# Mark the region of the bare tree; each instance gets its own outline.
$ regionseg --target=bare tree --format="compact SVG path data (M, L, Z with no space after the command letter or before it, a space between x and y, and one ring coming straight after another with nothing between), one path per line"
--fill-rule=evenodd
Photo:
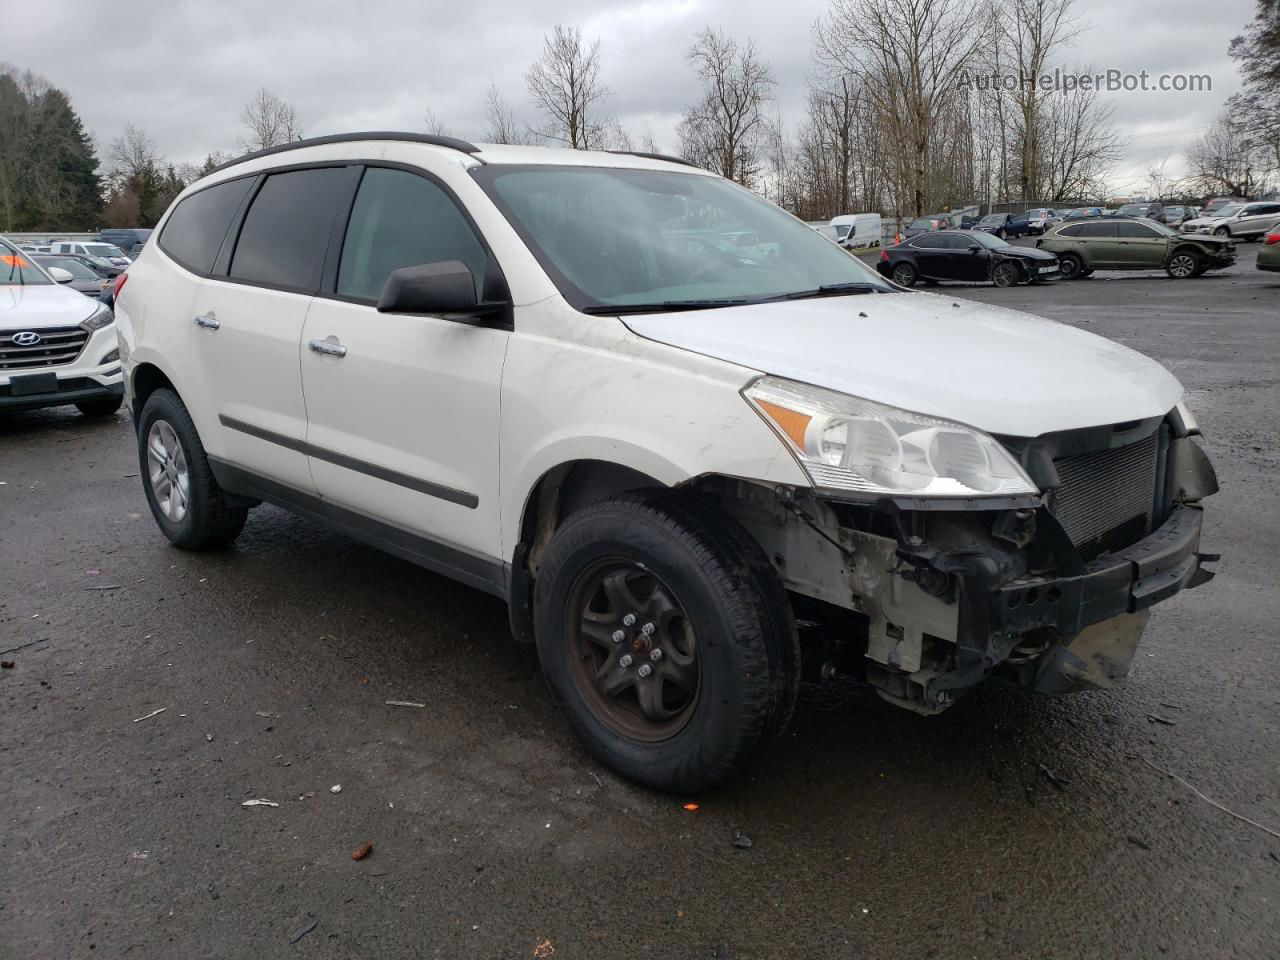
M762 60L752 40L740 47L735 40L707 27L697 34L685 57L703 84L702 101L688 110L679 127L684 157L718 172L725 177L747 185L758 172L761 140L766 132L765 106L771 99L776 82L769 64Z
M1041 187L1037 199L1063 199L1101 197L1105 191L1104 183L1112 167L1123 155L1126 142L1117 131L1112 121L1113 106L1098 102L1097 91L1077 88L1056 95L1043 106L1039 124Z
M1205 195L1220 193L1247 198L1263 191L1269 158L1264 151L1265 145L1251 138L1245 126L1224 111L1204 134L1192 144L1186 155L1191 182Z
M499 144L527 144L532 139L524 128L518 123L512 107L501 94L496 85L492 81L485 95L484 106L486 128L482 137L488 142Z
M826 68L861 77L863 94L873 109L877 127L910 163L903 171L915 215L923 214L929 196L927 186L931 135L947 107L965 95L959 81L987 38L987 19L975 13L973 0L833 0L829 14L819 22L815 32L815 47Z
M427 133L436 136L451 136L452 132L449 126L436 114L432 108L428 105L424 110L424 122Z
M1076 0L1008 0L995 6L998 41L1008 51L1010 65L1017 70L1019 80L1012 94L1020 119L1020 194L1022 201L1039 197L1044 188L1040 182L1040 113L1046 98L1054 95L1053 91L1043 87L1037 80L1046 73L1050 59L1060 47L1072 43L1081 31L1071 11Z
M247 153L302 139L302 131L295 111L292 105L264 87L258 90L241 110L240 119L247 133L236 141Z
M157 147L146 133L131 124L126 124L122 136L112 142L108 155L111 177L118 180L130 180L151 174L159 167Z
M557 26L545 37L541 58L529 67L524 77L532 100L544 115L545 123L540 133L548 139L575 149L591 149L597 146L604 133L603 126L596 114L597 105L613 92L602 83L598 39L585 44L580 29Z

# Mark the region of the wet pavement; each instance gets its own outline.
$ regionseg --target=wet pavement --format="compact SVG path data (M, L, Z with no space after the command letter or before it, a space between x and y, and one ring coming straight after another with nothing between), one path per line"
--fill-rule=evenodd
M734 783L696 799L698 809L623 782L590 760L549 705L531 651L510 642L501 603L268 507L256 510L234 549L189 555L168 547L145 507L128 419L88 423L68 408L0 419L0 647L15 666L0 673L0 958L328 957L631 958L1109 957L1272 958L1280 955L1280 839L1216 808L1158 769L1172 772L1239 815L1280 831L1280 546L1280 277L1253 270L1256 245L1243 245L1237 267L1193 282L1122 273L1041 288L939 287L939 293L1032 310L1131 345L1169 365L1187 388L1224 490L1208 506L1204 549L1223 553L1214 582L1158 606L1125 689L1053 700L987 687L935 719L906 714L852 683L806 688L788 736Z

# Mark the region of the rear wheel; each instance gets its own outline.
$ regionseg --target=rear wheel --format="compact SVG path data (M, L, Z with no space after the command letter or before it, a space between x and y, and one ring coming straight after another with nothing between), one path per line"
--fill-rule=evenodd
M1059 254L1059 268L1062 279L1069 280L1076 279L1084 275L1085 268L1082 260L1077 254L1069 253Z
M895 283L904 287L909 287L913 286L917 278L917 273L914 267L910 263L902 262L894 266L891 273L892 278Z
M170 389L159 389L150 395L143 407L138 424L140 469L148 502L158 526L171 543L183 549L197 550L226 545L234 540L246 523L248 508L229 505L213 475L197 431L182 400Z
M1197 253L1190 249L1176 250L1166 265L1166 271L1170 277L1177 279L1184 279L1196 276L1202 272L1201 262Z
M692 792L710 787L739 769L761 745L786 727L799 688L798 643L785 591L763 551L732 519L665 490L626 494L587 506L570 517L554 535L542 559L535 588L535 637L543 672L572 729L599 760L630 779L661 790Z
M1005 262L997 265L994 270L992 276L993 283L999 287L1010 287L1015 285L1020 281L1021 277L1019 269L1012 263Z
M119 410L123 402L123 396L115 396L106 398L84 401L75 404L79 412L86 417L97 418L112 415Z

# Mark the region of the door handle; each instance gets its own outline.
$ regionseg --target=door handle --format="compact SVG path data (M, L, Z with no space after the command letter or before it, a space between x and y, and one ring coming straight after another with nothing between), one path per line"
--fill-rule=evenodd
M211 311L205 314L195 316L193 320L196 325L204 328L216 330L220 328L220 323L217 319L214 313Z
M347 348L339 343L335 337L330 337L323 339L313 339L308 342L308 347L313 351L327 356L331 356L339 358L345 357L347 352Z

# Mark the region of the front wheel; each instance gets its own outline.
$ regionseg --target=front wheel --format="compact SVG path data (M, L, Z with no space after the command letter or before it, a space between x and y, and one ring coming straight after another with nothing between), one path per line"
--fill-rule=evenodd
M1171 278L1180 279L1192 278L1202 272L1199 256L1192 249L1176 251L1167 264L1166 271Z
M1077 254L1067 253L1059 255L1059 267L1061 279L1072 280L1084 275L1084 265L1082 260Z
M1223 226L1218 228L1214 231L1215 235L1219 237L1230 237L1230 231L1228 227Z
M149 396L141 411L138 427L140 469L149 506L160 529L175 546L191 551L227 545L234 540L246 523L248 508L229 505L211 470L202 443L187 409L177 394L168 389L159 389Z
M917 278L917 273L914 267L910 263L903 262L894 266L892 273L892 281L902 287L909 287L913 286Z
M1010 287L1016 285L1020 279L1020 273L1018 269L1015 265L1006 262L997 265L992 275L993 283L998 287Z
M543 673L571 728L597 758L623 776L653 788L687 794L706 789L741 768L762 744L783 731L798 696L799 645L785 592L765 553L730 517L665 490L625 494L587 506L570 516L554 535L539 565L534 596L535 637Z

